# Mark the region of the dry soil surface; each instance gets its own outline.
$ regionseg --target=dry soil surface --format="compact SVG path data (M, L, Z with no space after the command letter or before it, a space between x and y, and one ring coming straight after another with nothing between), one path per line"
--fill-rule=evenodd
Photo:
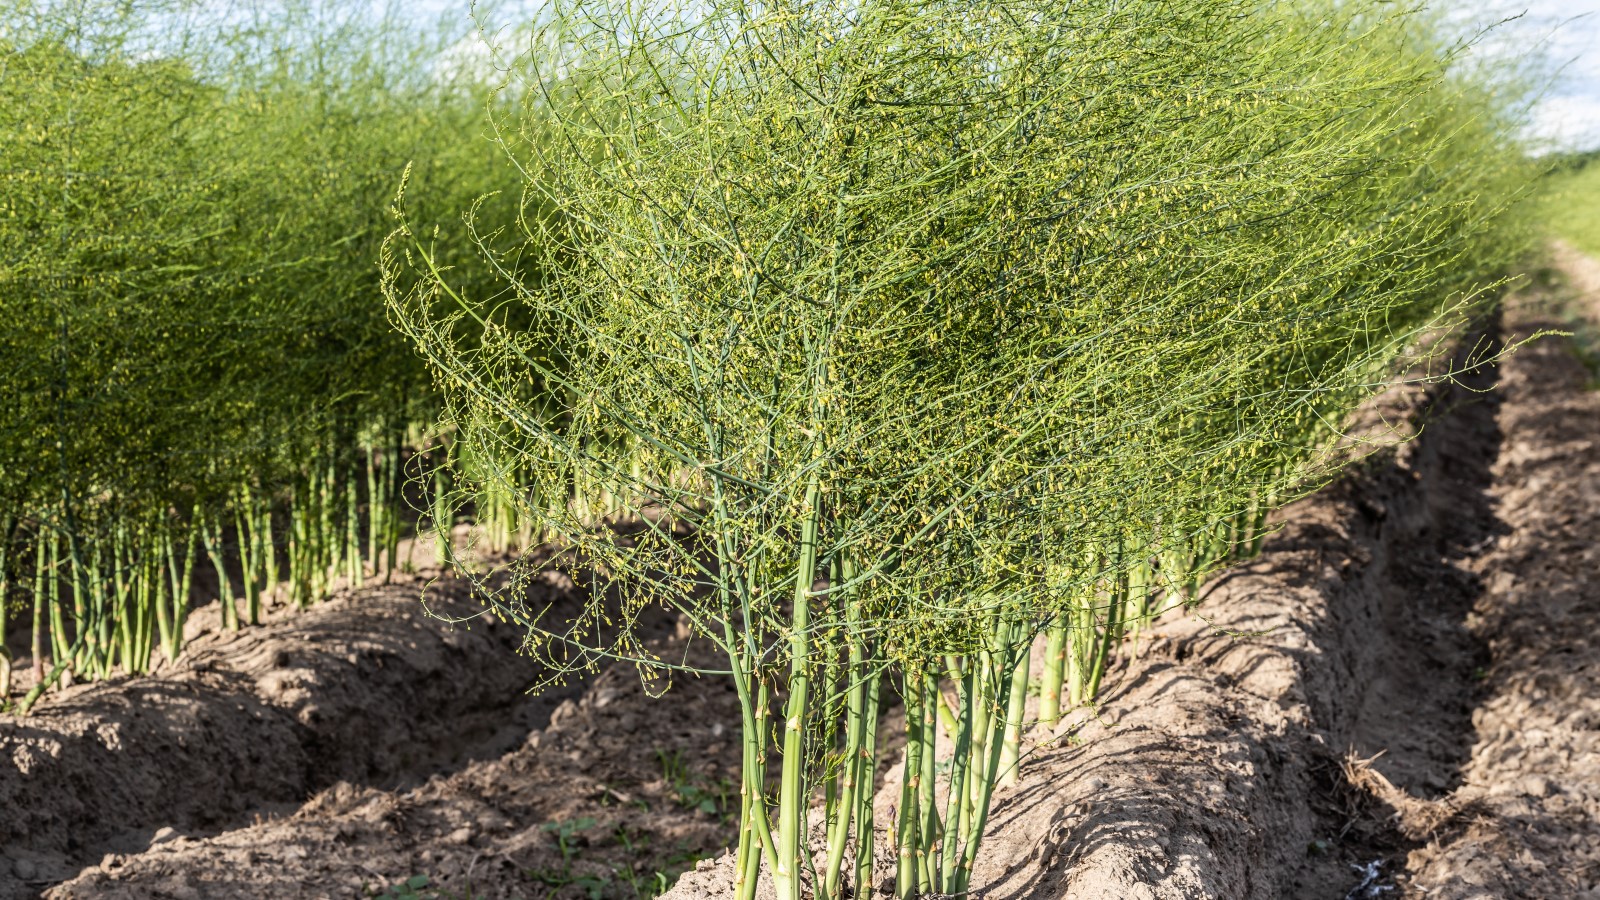
M1521 294L1507 312L1508 335L1520 338L1542 329L1574 329L1579 340L1543 340L1521 350L1502 367L1500 423L1505 438L1494 471L1493 499L1505 533L1473 564L1483 586L1467 625L1488 650L1459 786L1437 804L1448 819L1426 828L1413 817L1402 817L1402 826L1428 837L1403 863L1411 877L1407 896L1476 900L1492 898L1600 898L1600 398L1595 371L1582 361L1595 359L1584 324L1600 322L1600 264L1559 246L1554 257L1557 282L1542 292Z

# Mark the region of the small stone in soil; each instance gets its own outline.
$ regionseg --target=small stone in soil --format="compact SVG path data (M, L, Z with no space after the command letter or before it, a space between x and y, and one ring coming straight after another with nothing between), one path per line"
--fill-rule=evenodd
M1522 779L1521 786L1523 793L1534 798L1543 798L1549 796L1551 792L1551 786L1548 780L1538 775L1531 775Z

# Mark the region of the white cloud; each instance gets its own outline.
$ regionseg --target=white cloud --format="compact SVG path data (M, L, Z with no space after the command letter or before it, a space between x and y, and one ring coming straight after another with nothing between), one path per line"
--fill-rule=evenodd
M1553 96L1545 98L1534 108L1529 130L1535 140L1555 147L1569 149L1600 149L1600 96L1591 93L1572 96Z
M1485 40L1481 51L1531 65L1545 80L1544 92L1532 110L1529 133L1535 140L1557 149L1600 149L1600 0L1485 0L1470 6L1458 5L1456 19L1479 27L1517 16L1491 32Z

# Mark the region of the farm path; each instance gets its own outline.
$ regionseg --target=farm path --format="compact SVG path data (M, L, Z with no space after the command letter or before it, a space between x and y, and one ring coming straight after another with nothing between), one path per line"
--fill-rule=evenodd
M1588 345L1600 324L1600 263L1561 245L1554 248L1554 285L1521 295L1507 307L1507 338L1518 339L1543 329L1571 330L1577 338L1541 340L1519 350L1501 366L1499 420L1505 438L1494 471L1493 500L1508 530L1474 564L1483 588L1468 625L1488 647L1482 698L1472 714L1474 744L1462 771L1462 784L1432 808L1416 812L1440 820L1424 846L1409 854L1407 896L1461 900L1500 898L1600 898L1600 394L1597 371L1583 364L1598 348ZM1405 827L1422 831L1426 823L1402 819Z

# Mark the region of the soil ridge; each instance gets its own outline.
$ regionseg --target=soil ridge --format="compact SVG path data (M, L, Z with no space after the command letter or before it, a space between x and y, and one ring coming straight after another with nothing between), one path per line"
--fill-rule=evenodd
M419 580L344 593L304 612L281 612L262 625L229 635L204 623L217 617L214 605L191 615L196 637L186 654L154 675L75 686L47 699L31 717L0 720L0 899L29 897L111 854L135 853L175 835L208 833L297 808L310 794L336 783L390 786L421 781L431 774L513 746L562 698L521 696L536 674L530 661L515 654L522 635L488 618L454 628L429 616L420 600L426 588L433 611L465 617L480 611L460 583L444 580L427 587Z

